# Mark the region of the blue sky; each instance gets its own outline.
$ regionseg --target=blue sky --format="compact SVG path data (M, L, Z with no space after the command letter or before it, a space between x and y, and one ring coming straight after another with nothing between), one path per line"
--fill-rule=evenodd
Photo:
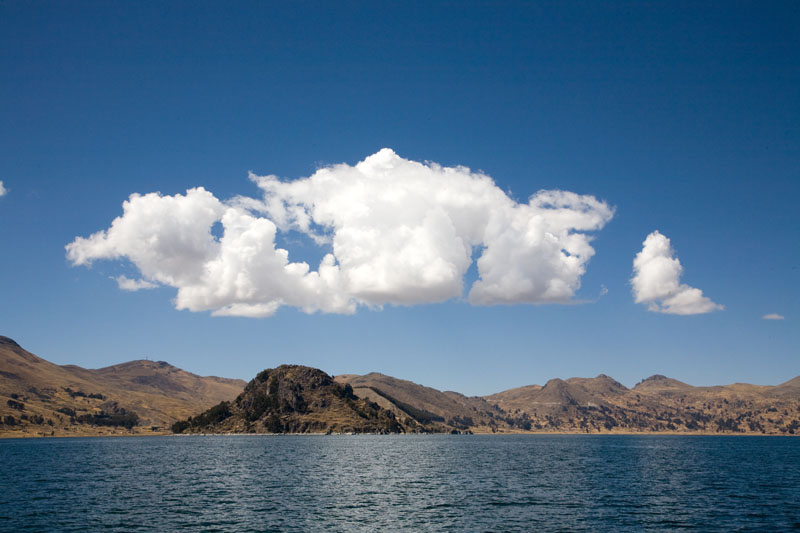
M611 375L629 386L657 372L698 385L742 381L774 385L800 374L798 199L800 195L800 7L791 3L537 3L284 3L89 3L3 2L0 11L0 177L7 193L0 197L0 332L54 363L98 367L144 357L168 361L192 372L250 379L259 370L286 362L314 365L332 374L377 371L440 388L480 395L558 377ZM613 218L593 234L593 253L570 304L469 305L466 292L479 273L472 264L463 296L440 303L360 309L354 314L310 314L285 306L268 318L214 317L207 311L176 310L174 286L125 293L111 277L139 277L130 260L96 260L90 268L72 265L64 246L110 226L130 193L176 195L201 186L223 201L236 196L262 197L247 172L294 180L336 163L356 164L387 146L409 161L428 161L485 172L517 203L545 188L591 195L615 208ZM697 288L725 310L685 316L652 312L632 296L633 259L654 229L668 237L684 270L680 282ZM279 232L277 243L314 269L325 251L297 232ZM769 312L783 315L785 320L762 320Z

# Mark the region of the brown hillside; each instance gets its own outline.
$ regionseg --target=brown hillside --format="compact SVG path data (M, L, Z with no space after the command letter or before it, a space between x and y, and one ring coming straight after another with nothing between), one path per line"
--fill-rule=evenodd
M697 387L658 374L650 377L629 389L605 374L592 378L551 379L544 386L532 385L508 390L482 398L442 391L381 374L329 376L320 370L287 364L261 373L245 387L245 381L193 375L164 362L134 361L95 370L56 365L28 352L8 337L0 337L0 436L138 434L161 432L182 418L176 429L188 432L584 432L741 433L787 435L800 434L800 376L774 387L739 383L721 386Z
M498 427L509 427L505 412L481 398L470 398L456 392L444 392L408 381L377 373L372 373L361 376L351 374L335 376L337 382L350 385L357 396L366 398L391 411L408 426L418 425L434 431L466 430L489 431Z
M520 405L527 404L530 398L541 390L543 386L537 385L529 385L521 387L515 388L483 397L489 402L496 405L505 410L512 410L519 407Z
M602 374L594 378L571 378L563 380L557 378L549 380L543 388L537 385L528 386L512 389L486 397L491 402L508 411L519 411L531 413L544 413L551 414L563 412L571 407L608 405L606 399L613 398L626 393L628 389L612 378Z
M636 385L633 390L641 392L675 392L686 391L692 389L692 386L677 380L661 375L653 375L643 380Z
M798 378L775 387L761 386L739 383L725 386L697 387L660 375L651 376L629 390L608 376L602 375L595 378L571 378L565 381L553 378L542 388L535 386L514 389L485 397L488 401L507 411L528 414L534 429L543 431L594 432L691 432L716 433L794 434L800 432L800 390Z
M74 365L58 366L28 352L8 337L0 337L0 422L0 436L103 434L127 431L134 418L138 418L132 431L152 433L153 425L163 431L174 422L221 401L235 397L244 387L245 381L211 377L200 377L163 362L135 361L96 370L85 369ZM103 425L118 422L123 425Z
M566 380L566 383L580 387L586 391L588 395L603 397L614 397L626 393L629 389L614 379L604 374L601 374L594 378L570 378Z
M770 393L777 396L791 396L800 397L800 376L798 376L773 388Z

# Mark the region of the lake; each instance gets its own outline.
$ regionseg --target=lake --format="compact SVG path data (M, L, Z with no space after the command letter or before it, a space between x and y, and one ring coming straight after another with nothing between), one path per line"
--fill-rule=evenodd
M685 436L469 435L335 435L327 436L209 436L0 440L0 530L7 531L468 531L654 531L693 529L703 531L783 531L800 528L800 439L788 437Z

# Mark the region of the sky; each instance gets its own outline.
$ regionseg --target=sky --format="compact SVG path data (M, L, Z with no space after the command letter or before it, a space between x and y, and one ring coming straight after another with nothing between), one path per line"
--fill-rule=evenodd
M164 360L197 374L250 379L260 370L284 363L307 364L334 374L380 372L444 390L480 395L560 377L610 375L628 386L659 373L699 386L739 382L778 384L800 374L798 200L800 193L800 8L796 3L546 2L221 3L217 2L4 2L0 11L0 331L51 362L96 368L141 358Z

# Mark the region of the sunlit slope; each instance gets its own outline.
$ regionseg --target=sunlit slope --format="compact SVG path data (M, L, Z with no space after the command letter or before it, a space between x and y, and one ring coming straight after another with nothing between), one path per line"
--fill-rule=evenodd
M72 365L59 366L28 352L8 337L0 337L0 421L0 436L84 434L101 434L126 430L130 423L105 426L100 414L119 417L123 420L138 418L132 430L152 432L155 425L161 431L176 421L224 400L234 398L244 387L245 381L213 377L201 377L162 362L140 360L95 370L87 369Z

